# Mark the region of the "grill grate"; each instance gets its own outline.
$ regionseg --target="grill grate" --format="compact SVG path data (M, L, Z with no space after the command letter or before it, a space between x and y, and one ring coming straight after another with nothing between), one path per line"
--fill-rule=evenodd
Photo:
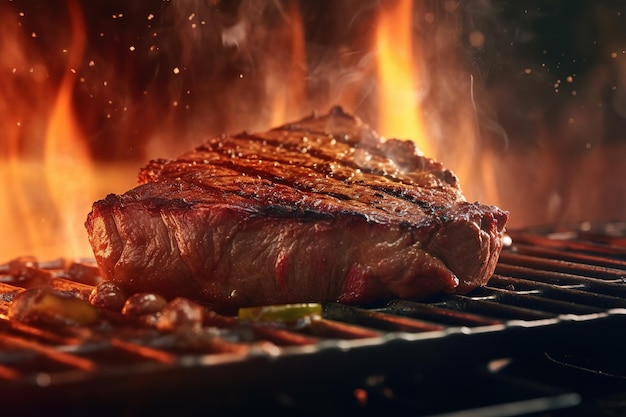
M331 303L325 304L322 318L300 327L279 327L260 324L240 323L229 314L208 313L202 330L162 333L144 322L140 325L119 314L107 312L105 324L90 328L44 326L8 320L6 313L13 297L28 288L44 286L87 298L97 279L97 268L89 260L37 262L34 258L19 259L0 266L0 396L2 403L23 406L36 398L39 405L63 401L106 403L112 396L119 401L137 401L137 392L150 392L152 397L172 389L189 394L199 389L216 403L232 397L233 389L240 393L260 392L291 384L314 385L322 381L368 378L381 372L451 368L516 355L529 355L574 344L581 345L614 342L614 329L626 323L626 247L619 236L573 228L565 232L527 230L510 232L513 244L504 250L495 273L488 285L467 295L443 295L424 301L391 300L383 304L357 307ZM612 224L610 230L624 230Z

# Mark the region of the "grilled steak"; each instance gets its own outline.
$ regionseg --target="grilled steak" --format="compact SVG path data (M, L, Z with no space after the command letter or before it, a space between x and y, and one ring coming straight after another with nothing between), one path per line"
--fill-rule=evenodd
M336 301L353 304L393 297L420 298L440 292L464 293L489 281L502 246L502 237L508 213L496 207L466 202L455 176L440 163L420 155L411 141L382 139L362 121L336 107L323 116L316 115L263 133L227 135L213 138L173 160L151 161L139 174L140 185L122 195L110 195L94 204L86 222L89 239L103 276L130 291L155 291L167 297L183 296L223 306L248 306L295 302Z

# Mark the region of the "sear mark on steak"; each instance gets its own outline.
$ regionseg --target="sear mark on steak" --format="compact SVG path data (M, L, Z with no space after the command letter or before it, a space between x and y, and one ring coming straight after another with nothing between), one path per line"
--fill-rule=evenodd
M110 195L95 203L86 220L87 234L103 276L129 292L157 292L169 298L180 296L228 307L301 302L337 301L354 305L392 297L419 299L440 292L465 293L486 283L493 272L501 249L508 213L496 207L466 202L455 175L435 160L422 156L411 141L382 139L362 121L337 107L323 115L314 115L294 123L256 134L245 133L215 137L173 160L153 160L139 172L139 186L121 195Z

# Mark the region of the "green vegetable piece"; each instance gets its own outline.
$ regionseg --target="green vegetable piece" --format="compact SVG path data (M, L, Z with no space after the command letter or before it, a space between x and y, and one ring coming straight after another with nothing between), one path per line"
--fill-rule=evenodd
M321 317L322 313L322 305L319 303L299 303L295 304L274 305L257 307L243 307L238 309L238 319L256 322L271 322L275 321L290 322L294 322L307 317Z

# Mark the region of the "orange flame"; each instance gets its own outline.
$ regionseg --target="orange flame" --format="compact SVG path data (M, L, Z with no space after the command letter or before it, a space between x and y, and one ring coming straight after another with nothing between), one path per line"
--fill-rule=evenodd
M91 160L86 140L75 118L72 102L72 95L76 81L76 72L80 67L86 43L86 34L83 16L77 2L68 2L72 31L72 42L70 46L67 67L49 119L45 141L44 166L48 187L56 212L60 214L61 223L58 238L65 242L65 253L76 256L88 254L88 247L86 239L79 239L84 235L83 218L89 209L91 197L89 193L85 194L86 190L93 189L93 176Z
M0 180L3 185L0 197L0 229L5 237L0 243L0 262L22 255L34 255L42 259L49 259L61 256L76 257L90 256L91 252L83 225L85 217L96 197L101 198L102 186L96 182L87 140L77 121L72 98L86 43L86 31L82 11L76 1L67 1L71 24L72 40L68 48L66 68L58 87L50 79L47 68L29 47L19 23L7 21L3 46L13 52L0 62L0 69L10 72L0 91L0 107L6 110L1 117L6 129L7 140L0 148L0 156L6 160L0 166Z
M495 174L495 155L482 145L477 129L473 93L473 79L467 74L459 74L460 63L455 61L454 55L449 56L444 69L426 69L426 48L439 46L415 44L418 37L413 27L420 20L415 17L425 15L431 23L435 18L433 14L414 7L422 3L411 0L396 0L387 3L381 8L376 27L375 47L377 54L377 69L379 89L378 112L378 130L384 137L394 137L413 140L424 155L436 159L442 159L446 166L454 171L459 178L468 199L475 199L498 205L498 187ZM445 85L447 94L441 101L449 104L454 111L440 111L443 109L428 109L430 114L439 114L437 132L427 126L423 117L425 105L433 105L437 100L426 101L430 93L426 87L435 81ZM442 146L440 132L454 136L454 146ZM447 12L452 13L455 8L446 6ZM449 83L454 74L454 86ZM440 129L445 124L446 129Z
M70 13L72 25L72 43L69 49L69 57L66 70L49 120L45 143L46 165L50 167L52 171L57 168L64 172L76 159L81 165L88 158L88 151L77 123L74 116L72 104L72 95L76 79L76 71L80 66L86 42L84 24L80 10L75 2L71 2Z
M420 84L421 79L424 75L419 73L419 67L415 61L412 27L413 5L413 0L397 0L390 7L381 9L376 32L376 44L379 85L379 130L382 135L413 139L424 154L432 155L432 148L426 139L421 114L419 98L422 88Z
M67 48L64 71L60 80L50 76L43 57L29 46L29 36L20 25L18 13L3 13L8 16L0 30L0 76L0 123L4 126L6 140L0 142L0 232L6 239L0 239L0 262L21 255L34 255L41 258L87 256L91 253L83 223L92 203L109 193L123 192L134 186L138 165L132 162L94 165L88 139L74 107L80 75L89 72L83 66L90 56L85 18L77 0L68 0L66 4L71 26L71 43ZM275 25L260 37L263 51L255 62L255 71L249 82L264 92L254 96L259 102L257 114L246 117L245 125L229 126L227 130L244 128L253 130L273 127L296 119L315 110L338 104L353 112L358 109L372 110L364 103L373 83L379 86L374 106L379 112L375 125L382 136L414 140L426 156L438 158L438 151L445 149L426 129L432 125L430 117L438 109L427 109L431 125L426 126L423 108L430 93L426 88L433 80L425 60L427 45L418 44L415 27L422 3L409 0L384 1L376 11L373 44L365 47L367 59L360 59L355 69L349 54L332 55L346 60L329 66L320 78L328 78L328 95L310 89L307 54L307 31L300 3L294 0L282 3L281 18L274 21ZM457 145L442 151L443 162L457 173L468 196L475 195L497 205L497 186L492 167L496 159L494 155L481 151L476 137L474 116L470 100L459 100L454 103L456 119L440 121L454 127ZM137 126L146 118L159 121L159 128L146 135L160 135L147 141L150 157L167 157L178 150L180 133L176 128L179 112L165 114L156 102L153 108L129 109L129 126ZM227 92L233 102L247 98L237 97L237 90ZM102 73L111 78L114 71L103 65ZM188 55L189 62L178 63L181 68L192 64L193 54ZM347 40L341 47L349 52L352 40ZM81 110L80 116L104 110ZM310 61L314 71L318 71L317 62ZM369 120L372 114L360 114ZM127 126L121 121L120 131Z
M277 28L279 32L278 38L287 39L285 52L287 56L284 63L278 60L270 58L268 64L268 75L266 81L266 87L269 94L271 115L270 126L277 126L300 116L299 111L300 106L305 102L306 56L305 39L301 14L297 2L291 1L286 4L285 17L287 22L281 27Z
M41 174L38 169L38 165L31 156L33 145L26 146L21 142L25 130L38 130L40 112L49 98L47 89L41 87L41 81L47 76L45 68L39 61L30 59L28 44L22 35L19 20L11 18L12 14L6 13L0 31L0 49L4 50L0 58L0 123L3 129L3 139L0 143L0 184L0 232L3 236L0 240L0 262L19 254L28 255L33 242L41 236L42 203ZM32 88L23 80L34 80L36 87ZM7 9L0 8L0 14Z

